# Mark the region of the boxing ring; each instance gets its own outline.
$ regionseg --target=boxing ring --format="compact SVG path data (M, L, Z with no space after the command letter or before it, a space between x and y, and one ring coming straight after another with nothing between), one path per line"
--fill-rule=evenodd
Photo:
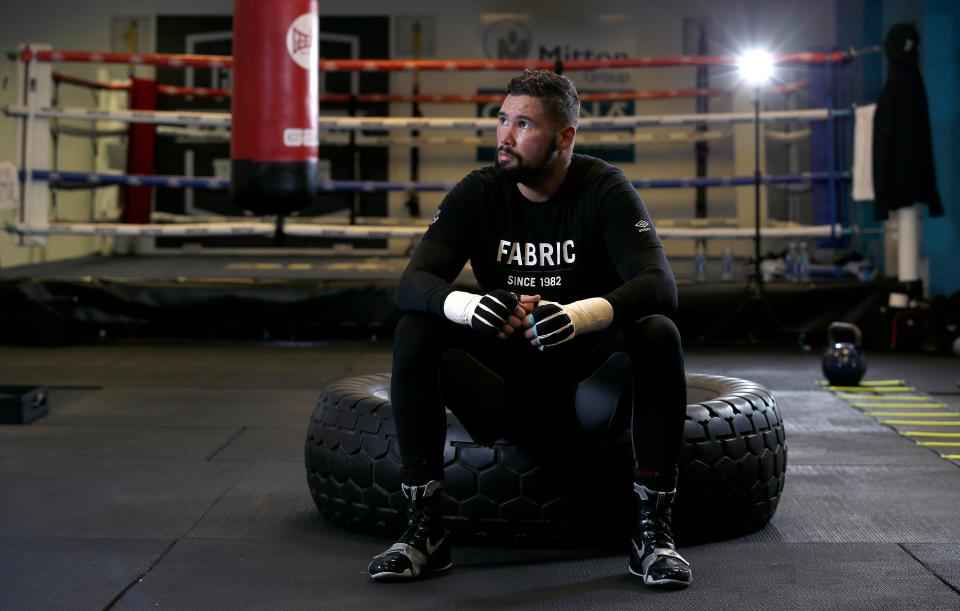
M415 166L409 180L322 179L317 181L317 191L328 194L406 194L413 202L409 218L363 215L353 198L349 207L316 216L181 214L146 210L146 223L122 217L67 221L51 215L49 201L58 190L125 188L132 191L181 190L226 193L231 180L222 176L162 175L132 172L86 172L52 166L58 137L125 140L130 151L141 146L137 129L229 142L233 118L230 113L174 110L62 107L53 104L55 90L64 85L132 97L139 80L103 82L52 71L53 64L85 63L178 68L232 68L230 56L108 53L54 50L25 45L16 55L21 100L3 111L21 124L18 172L20 183L17 220L3 227L26 245L38 245L55 236L100 236L108 251L124 239L141 245L154 239L180 245L211 238L227 248L208 253L204 248L165 254L206 273L197 275L187 268L176 274L184 291L192 278L201 283L212 278L235 289L227 258L219 271L201 260L231 254L230 241L257 240L273 249L241 248L250 282L259 286L276 281L271 259L293 256L279 267L310 272L304 276L321 284L304 288L307 294L326 291L326 282L338 283L338 300L347 281L361 294L371 290L370 271L388 303L406 256L426 229L426 219L419 219L419 193L445 193L456 184L449 181L420 181ZM645 147L668 143L731 140L733 128L758 122L764 126L767 145L788 147L810 137L812 127L821 125L827 144L821 167L782 173L762 173L758 181L763 189L780 189L786 193L820 189L825 203L817 213L821 222L807 225L770 219L765 209L760 235L766 249L792 241L813 241L826 248L846 245L859 234L847 215L849 174L845 142L853 109L832 102L837 96L828 89L823 107L752 112L688 113L581 118L577 144ZM482 117L321 116L317 117L317 143L347 145L352 152L363 146L409 147L413 158L423 148L456 144L474 147L492 146L497 119ZM671 57L555 62L467 60L319 60L322 72L386 72L519 71L530 66L571 72L734 65L738 59L730 56L679 56ZM710 303L713 290L735 301L744 295L740 283L711 283L711 289L696 281L699 254L712 239L742 243L756 239L754 227L735 219L694 218L685 222L656 217L660 238L696 245L694 257L670 255L683 292L709 293L698 297L699 303ZM413 93L366 94L320 93L321 104L355 109L358 103L412 103L419 116L419 104L497 104L501 95L420 94L416 79ZM583 102L661 100L733 96L736 92L729 88L697 87L686 89L582 93ZM644 192L663 189L709 189L754 186L758 179L753 174L632 180L634 187ZM795 53L776 56L777 66L824 66L828 83L835 83L844 66L863 52L850 50L825 53ZM846 285L835 280L844 272L833 264L819 270L829 290L849 296L832 298L846 314L855 302L877 300L876 289L863 283ZM147 270L135 275L87 274L65 263L32 268L37 275L56 268L61 277L97 277L108 282L170 281ZM152 84L158 95L173 99L229 100L227 89ZM793 280L792 286L784 285L784 305L809 292L787 260L787 268L771 264L764 269L765 279ZM381 308L346 324L378 336L391 328L395 313ZM770 87L770 92L788 97L811 86L806 80ZM806 328L820 324L808 315L791 327ZM90 129L60 125L60 121L89 121ZM305 263L294 259L301 256L331 259L328 263ZM468 284L473 281L468 268L459 280ZM687 318L695 320L705 311L699 306ZM145 248L142 253L157 257L160 249ZM736 278L751 272L737 265ZM724 248L725 269L731 257Z

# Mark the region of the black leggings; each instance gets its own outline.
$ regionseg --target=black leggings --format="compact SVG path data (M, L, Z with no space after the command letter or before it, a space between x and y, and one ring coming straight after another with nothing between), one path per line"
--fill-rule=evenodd
M458 349L469 354L503 380L503 404L491 407L491 417L505 439L521 441L550 439L552 447L577 447L584 444L567 445L562 440L584 435L574 411L574 397L578 384L598 369L617 350L629 354L633 381L631 428L637 481L659 491L675 488L677 460L685 418L686 388L682 347L678 331L670 319L660 315L648 316L629 326L586 334L542 353L531 346L519 332L506 340L481 338L469 327L458 325L431 314L411 313L402 317L395 331L391 395L402 462L402 480L409 485L421 485L432 479L442 479L446 423L441 380L442 361ZM459 416L456 404L447 406Z

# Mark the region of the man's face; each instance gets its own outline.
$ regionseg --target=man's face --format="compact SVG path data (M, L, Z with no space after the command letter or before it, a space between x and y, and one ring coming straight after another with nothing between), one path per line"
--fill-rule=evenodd
M549 172L557 157L556 143L557 132L553 123L545 114L541 100L535 97L522 95L508 95L502 103L498 117L496 166L518 182L526 184L535 183Z

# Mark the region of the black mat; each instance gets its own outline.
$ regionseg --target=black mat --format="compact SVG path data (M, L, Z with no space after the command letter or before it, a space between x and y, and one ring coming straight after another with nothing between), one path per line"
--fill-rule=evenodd
M140 538L61 538L37 536L29 538L3 538L0 547L0 575L4 575L0 597L0 609L34 609L55 610L100 609L150 567L175 540Z
M667 609L733 609L756 608L797 609L955 609L957 594L897 545L857 544L719 545L690 548L684 553L698 569L693 587L681 592L654 592L625 572L625 557L568 554L549 557L534 553L492 556L484 550L459 550L455 568L442 577L411 584L371 584L361 570L369 556L380 549L376 543L339 541L335 549L319 547L311 542L267 542L204 540L184 540L122 601L118 608L177 608L368 609L372 608L413 609L431 608L634 609L649 606Z
M189 423L189 427L305 427L320 389L302 390L195 388L106 388L89 397L75 402L48 421L61 425L112 426L136 425L147 427L161 427Z
M13 466L26 457L38 461L38 465L62 463L62 468L52 470L54 474L85 461L115 461L118 467L130 461L157 460L203 461L209 458L241 432L238 427L203 426L199 427L179 425L173 420L167 426L58 425L56 414L31 425L22 427L0 426L0 455Z
M786 488L775 518L764 531L750 536L747 540L794 542L898 542L923 543L960 541L960 473L954 465L933 456L918 446L915 451L929 458L929 464L922 466L867 466L789 465Z
M244 427L241 432L213 456L213 460L236 461L279 461L289 463L294 463L298 466L302 465L304 459L302 446L305 439L305 423L301 426L268 428L254 427ZM289 465L285 468L289 470Z
M76 346L47 348L0 346L0 383L88 386L108 386L112 388L182 388L187 387L241 389L317 390L332 381L352 374L390 370L390 343L373 344L328 342L320 345L280 347L269 345L246 345L238 348L235 344L217 346L165 345L152 346L134 345Z
M890 428L879 424L876 420L851 407L832 393L820 390L804 391L777 391L776 396L783 413L789 444L788 460L790 465L838 465L935 466L939 458L935 452L918 452L914 443L898 434Z
M690 371L747 376L773 387L783 412L789 447L786 487L776 515L766 530L737 540L681 549L695 568L695 585L683 592L662 593L649 590L625 573L625 549L456 548L457 567L445 577L396 586L370 583L364 572L368 559L390 542L338 528L318 517L307 488L301 457L307 419L320 386L343 375L386 371L389 366L389 345L344 344L307 347L235 346L102 346L50 349L0 347L0 382L53 384L51 414L32 425L0 427L0 608L101 608L123 592L116 608L366 609L371 608L635 608L650 605L660 608L947 609L960 607L960 469L815 386L817 357L788 351L692 351L687 357ZM925 388L945 386L952 361L906 357L888 363L903 378ZM7 575L19 575L11 588Z
M218 500L188 534L187 538L210 539L276 540L313 540L318 547L326 547L333 540L351 540L355 538L320 519L307 487L305 471L301 464L264 462L253 465L222 498Z
M943 545L939 544L907 544L902 547L919 562L934 573L942 580L956 590L960 595L960 544Z
M250 464L176 459L132 460L121 457L101 458L80 457L72 458L67 450L52 458L45 458L36 451L20 451L12 458L5 450L0 478L3 492L0 496L0 537L115 537L132 538L155 537L171 538L182 537L197 523L210 507L242 477Z

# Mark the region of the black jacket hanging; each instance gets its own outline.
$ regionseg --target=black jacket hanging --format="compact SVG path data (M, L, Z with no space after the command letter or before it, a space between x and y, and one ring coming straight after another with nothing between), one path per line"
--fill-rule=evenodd
M873 176L877 219L886 219L890 211L920 202L929 205L930 216L943 216L943 209L936 185L927 97L918 61L919 34L913 24L897 24L891 28L884 41L884 51L888 60L887 80L878 99L873 128Z

